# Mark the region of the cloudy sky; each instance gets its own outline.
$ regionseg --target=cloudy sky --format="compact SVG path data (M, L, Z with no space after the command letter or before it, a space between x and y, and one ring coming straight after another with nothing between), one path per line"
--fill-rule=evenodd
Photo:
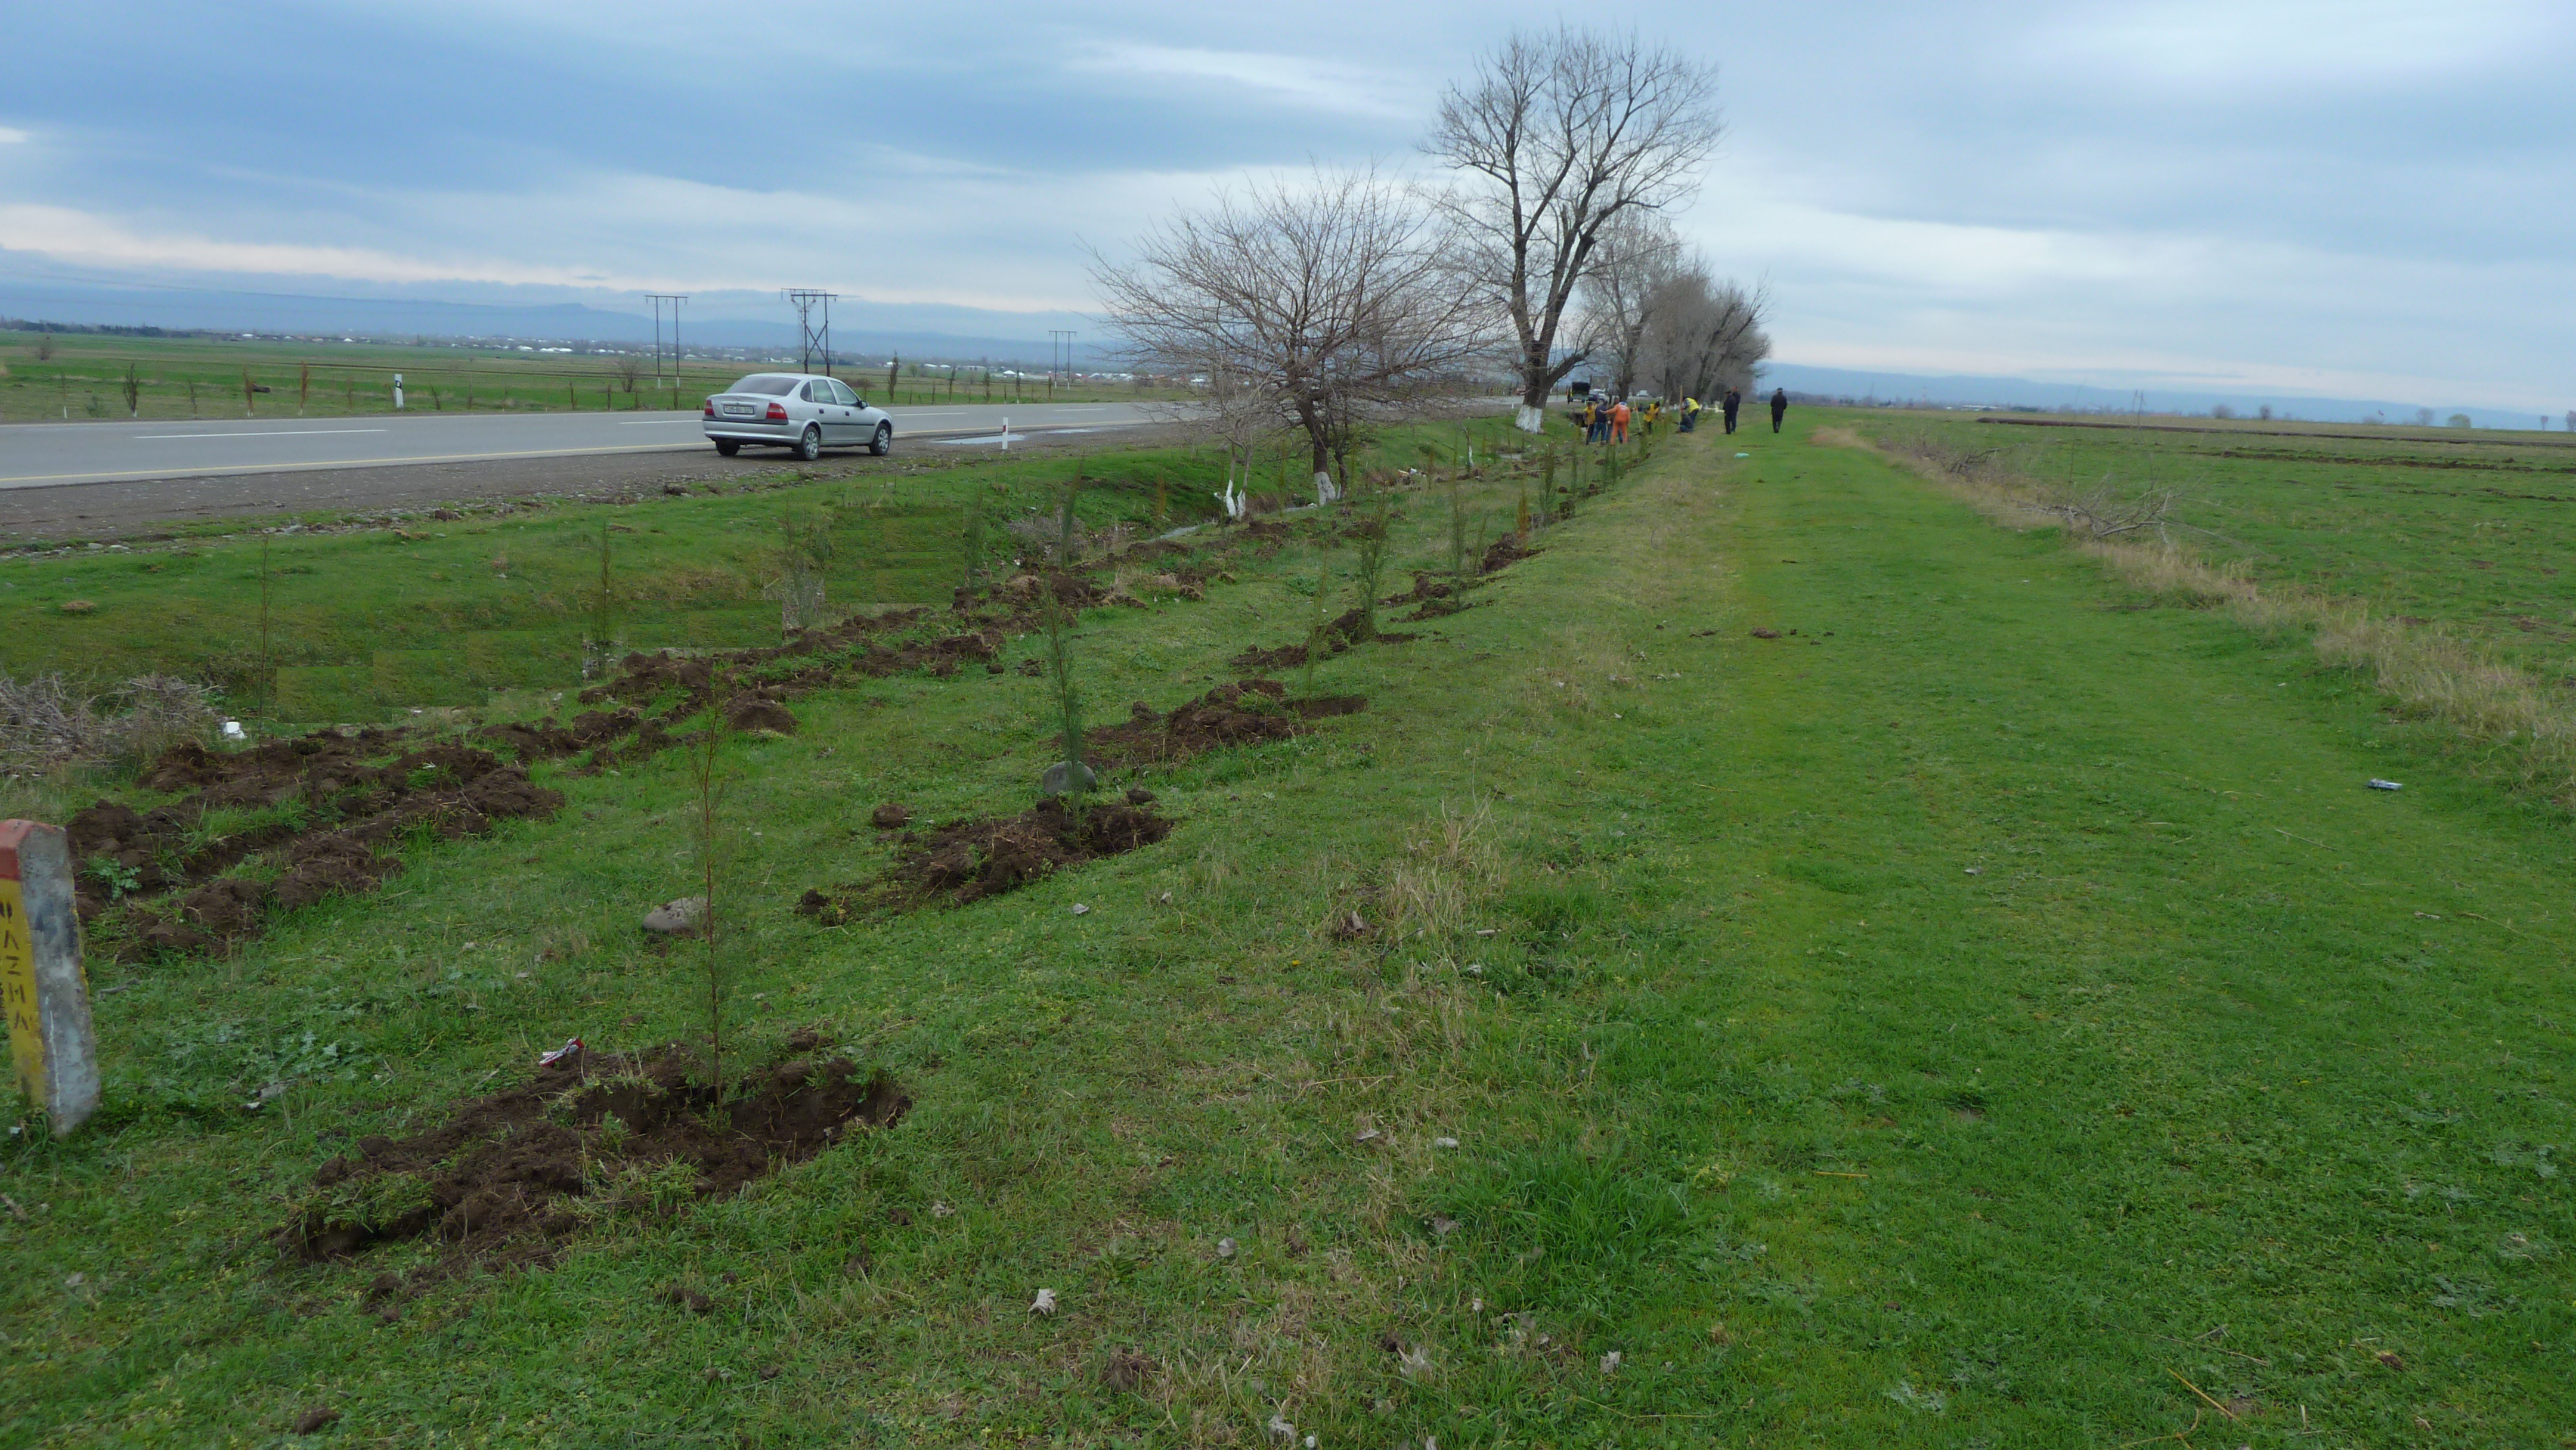
M1086 247L1115 254L1144 222L1244 177L1352 163L1428 175L1414 145L1440 89L1510 22L1546 27L1582 11L1502 0L1237 11L1197 4L732 6L654 1L129 4L26 6L10 18L10 85L0 92L0 277L93 278L266 290L632 306L643 289L687 290L748 316L780 285L824 285L866 298L1037 313L1087 308ZM1873 370L2015 374L2070 382L2425 399L2559 412L2576 401L2576 7L2561 0L2134 0L2105 4L1855 3L1834 6L1682 7L1649 36L1719 66L1729 136L1681 225L1721 270L1772 284L1783 360Z

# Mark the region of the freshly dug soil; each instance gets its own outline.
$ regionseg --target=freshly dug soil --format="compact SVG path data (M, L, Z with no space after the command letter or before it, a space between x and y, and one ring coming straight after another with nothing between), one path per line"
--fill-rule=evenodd
M795 1057L736 1082L723 1100L698 1079L701 1065L686 1051L666 1047L633 1059L579 1053L538 1069L529 1083L464 1102L441 1128L401 1139L370 1136L317 1171L311 1203L275 1236L286 1256L305 1262L352 1257L379 1243L435 1235L445 1247L431 1279L476 1267L543 1264L583 1223L574 1201L633 1191L632 1173L682 1162L695 1170L689 1189L700 1200L729 1193L782 1164L811 1158L856 1129L892 1127L911 1103L883 1073L863 1079L847 1058ZM377 1298L400 1290L379 1280Z
M897 861L874 881L842 887L831 893L810 889L797 905L799 913L836 926L861 916L890 913L933 904L960 906L1007 892L1071 866L1160 842L1174 825L1145 806L1096 799L1086 804L1078 820L1062 799L1049 798L1021 815L970 820L939 827L926 834L906 833Z
M1299 643L1269 649L1249 648L1227 661L1230 668L1251 672L1297 668L1304 665L1309 653L1307 645ZM1322 641L1326 657L1341 653L1361 642L1360 635L1366 617L1362 611L1353 608L1324 626ZM1392 645L1410 643L1417 635L1379 629L1368 642Z
M1522 560L1533 557L1540 551L1529 549L1522 535L1516 532L1503 535L1488 548L1480 563L1480 574L1493 574Z
M1085 754L1094 768L1177 761L1214 749L1288 738L1303 733L1305 720L1352 713L1367 706L1365 696L1330 697L1319 700L1290 700L1278 680L1250 678L1217 689L1162 716L1140 701L1132 705L1128 723L1092 733L1085 741Z
M335 892L366 893L401 868L394 849L418 831L449 839L486 834L504 819L551 816L564 798L486 752L448 741L405 751L407 731L374 730L348 735L325 732L227 755L187 742L164 753L142 777L147 788L191 793L144 813L102 799L68 822L73 858L83 864L75 905L85 923L119 909L126 930L102 934L111 955L215 950L257 933L272 910L300 910ZM201 824L217 808L282 808L287 817L208 841ZM224 874L254 859L278 868L268 880Z

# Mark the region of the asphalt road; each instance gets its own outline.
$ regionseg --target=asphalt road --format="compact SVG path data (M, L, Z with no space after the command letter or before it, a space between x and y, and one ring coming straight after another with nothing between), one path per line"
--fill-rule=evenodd
M0 491L125 481L210 478L228 475L594 456L712 448L701 434L699 413L429 414L415 413L327 420L289 418L0 425ZM997 442L1005 416L1014 432L1039 434L1127 428L1158 421L1150 404L1065 404L961 405L892 410L898 450L914 440L960 446L981 435Z

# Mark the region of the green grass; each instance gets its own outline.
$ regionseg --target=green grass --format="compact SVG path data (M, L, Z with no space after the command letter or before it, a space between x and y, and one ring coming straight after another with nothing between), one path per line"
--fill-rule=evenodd
M1328 1445L2115 1445L2189 1432L2191 1444L2530 1446L2576 1434L2576 1308L2570 1288L2566 817L2490 790L2387 721L2357 682L2201 611L2146 609L2045 533L2013 533L1860 451L1809 446L1800 415L1787 436L1687 439L1560 527L1462 613L1321 665L1317 687L1374 701L1312 736L1145 774L1181 825L1169 841L964 910L821 931L788 914L795 894L883 859L863 814L887 798L935 816L1018 808L1049 757L1039 679L900 677L806 699L797 736L729 746L747 1035L823 1021L915 1096L911 1118L674 1220L611 1213L554 1269L454 1284L380 1326L358 1297L404 1250L346 1266L279 1269L266 1239L351 1136L412 1126L575 1031L597 1044L659 1041L694 1030L692 971L637 939L637 913L685 886L687 780L675 753L618 777L560 777L562 818L424 854L379 897L315 907L230 961L100 969L108 1115L70 1145L12 1139L0 1185L30 1216L5 1220L8 1436L80 1444L269 1442L307 1404L341 1408L332 1436L402 1444L1259 1444L1274 1413ZM1090 614L1077 647L1093 701L1172 703L1222 677L1225 655L1302 636L1314 556L1289 548L1197 603ZM1427 492L1405 502L1389 577L1445 559L1446 507ZM1098 1371L1120 1349L1156 1363L1139 1392L1109 1389ZM716 1296L705 1318L657 1301L676 1282ZM1355 943L1327 929L1354 908L1379 926ZM271 1080L293 1086L258 1113L238 1103Z
M2576 677L2576 573L2563 572L2576 545L2576 444L2562 434L2392 430L2383 438L2270 436L2214 425L2208 432L2118 431L2084 427L2004 426L1881 414L1862 425L1867 432L1930 433L1953 450L2005 449L2003 459L2034 478L2092 486L2109 478L2117 491L2174 488L2183 543L2212 560L2239 562L2259 581L2370 601L2377 612L2435 626L2547 675Z
M493 690L579 686L583 640L595 627L601 527L610 529L612 637L623 649L776 644L781 613L762 591L777 575L781 516L829 509L836 552L826 591L834 608L946 603L963 574L964 509L977 506L998 522L1042 505L1056 481L1080 466L1093 475L1082 510L1094 526L1122 519L1148 528L1159 496L1177 524L1211 516L1208 482L1222 467L1200 451L1150 448L1087 456L860 464L839 480L791 470L722 486L720 495L596 505L562 500L434 518L421 509L345 531L267 537L268 654L278 673L273 699L262 686L261 535L239 532L146 545L0 555L0 668L21 678L60 670L98 685L155 670L226 683L244 706L293 722L378 720L408 707L482 705ZM994 525L996 555L1011 545ZM74 600L95 608L67 616Z
M393 412L393 376L405 377L406 407L413 411L616 411L686 408L764 364L692 359L684 367L667 359L657 386L647 345L639 379L621 375L625 359L609 354L546 354L495 345L267 340L214 337L133 337L0 331L0 422L93 421L122 419L372 415ZM882 353L863 363L837 358L834 370L871 401L890 407L958 403L1127 401L1178 396L1171 389L1092 381L1051 383L1045 378L986 378L977 366L906 363L890 380ZM125 387L130 368L137 388L130 415Z

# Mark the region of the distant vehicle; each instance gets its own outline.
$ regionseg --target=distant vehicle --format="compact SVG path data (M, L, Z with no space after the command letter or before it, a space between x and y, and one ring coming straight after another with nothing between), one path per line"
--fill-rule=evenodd
M706 398L701 427L721 455L732 457L747 443L789 448L799 460L812 461L829 447L864 447L879 457L890 452L893 435L891 419L884 411L870 406L840 380L824 375L797 373L758 373L739 379L725 391Z

